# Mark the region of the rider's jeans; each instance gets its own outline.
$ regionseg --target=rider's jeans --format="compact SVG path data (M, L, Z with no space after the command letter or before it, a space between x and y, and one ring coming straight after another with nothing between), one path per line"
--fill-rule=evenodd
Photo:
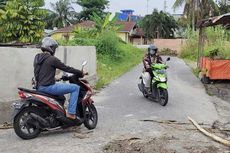
M71 93L70 98L70 100L68 108L68 113L71 114L76 114L77 106L78 97L80 88L79 86L75 84L61 83L55 83L54 85L46 86L40 86L38 89L38 91L43 92L48 94L62 96L66 94Z

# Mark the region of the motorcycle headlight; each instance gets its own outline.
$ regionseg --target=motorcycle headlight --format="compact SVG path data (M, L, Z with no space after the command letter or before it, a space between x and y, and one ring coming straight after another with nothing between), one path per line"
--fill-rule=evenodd
M162 69L163 70L158 70L158 73L161 74L166 74L166 70Z

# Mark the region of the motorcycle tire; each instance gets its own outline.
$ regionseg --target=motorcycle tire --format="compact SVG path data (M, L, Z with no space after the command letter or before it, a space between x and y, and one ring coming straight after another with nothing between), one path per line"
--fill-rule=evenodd
M89 129L90 130L96 128L98 120L98 114L96 108L93 104L89 104L91 105L86 105L85 110L85 118L84 123L85 127Z
M159 101L160 105L165 106L167 105L168 101L168 93L167 89L160 89L162 88L158 89L159 91Z
M145 98L148 98L148 94L145 90L142 92L142 93ZM143 81L143 79L141 80L141 84L143 88L144 89L145 87Z
M32 113L33 113L37 115L42 116L42 114L39 110L38 108L34 107L29 107L25 108L14 118L13 127L16 134L21 138L26 140L28 139L32 139L37 137L41 132L41 130L39 126L39 122L31 118L29 114ZM22 121L25 120L27 121ZM22 124L23 122L23 126Z

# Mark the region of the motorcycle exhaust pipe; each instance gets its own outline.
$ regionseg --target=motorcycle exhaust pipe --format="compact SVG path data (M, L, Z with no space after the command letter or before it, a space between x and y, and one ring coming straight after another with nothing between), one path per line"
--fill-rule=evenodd
M35 113L30 113L31 117L36 120L43 125L43 126L48 127L49 125L48 121L47 121L43 118L38 115L34 114Z

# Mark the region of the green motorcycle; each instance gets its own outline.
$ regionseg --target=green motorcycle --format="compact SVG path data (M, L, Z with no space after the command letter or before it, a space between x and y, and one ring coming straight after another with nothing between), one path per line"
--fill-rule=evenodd
M144 97L146 98L150 98L150 99L159 103L163 106L166 106L168 102L168 92L167 77L166 70L168 67L165 62L164 64L156 63L151 65L151 68L154 76L155 77L151 78L149 72L143 71L141 76L140 78L140 82L138 85L139 90L142 92ZM171 59L169 58L168 57L166 61L168 61Z

